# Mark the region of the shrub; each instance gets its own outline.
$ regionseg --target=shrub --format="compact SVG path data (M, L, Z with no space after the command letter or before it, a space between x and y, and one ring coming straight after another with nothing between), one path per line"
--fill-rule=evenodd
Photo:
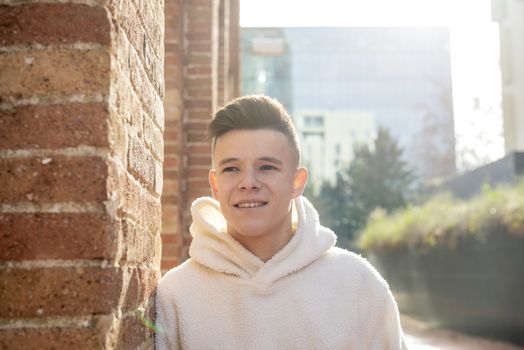
M469 200L462 200L454 198L448 193L436 195L424 204L419 206L411 206L406 209L388 215L380 208L372 212L358 242L360 249L375 251L405 249L426 250L439 246L455 247L459 240L468 238L477 240L481 242L486 240L487 235L503 232L524 238L524 178L513 185L505 185L494 188L485 185L481 194Z

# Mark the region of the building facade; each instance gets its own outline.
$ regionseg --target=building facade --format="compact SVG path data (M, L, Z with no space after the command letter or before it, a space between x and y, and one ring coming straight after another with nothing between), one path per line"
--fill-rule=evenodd
M389 129L405 151L406 160L414 167L422 180L453 175L455 168L455 157L449 40L449 34L447 28L309 28L242 28L243 66L242 93L265 93L282 101L290 111L296 121L303 120L310 110L335 119L344 114L363 113L373 116L375 127L381 126ZM288 49L280 55L279 59L247 49L260 39L282 41ZM285 72L276 76L276 81L283 82L286 87L286 95L282 96L271 85L270 77L258 82L254 90L254 82L260 73L252 62L261 62L265 64L264 71ZM350 129L351 118L336 120L340 128ZM339 164L339 169L351 159L348 155ZM304 160L309 162L308 152L304 149ZM326 179L334 176L326 173ZM357 141L349 138L348 143ZM320 168L320 162L313 167Z
M372 147L375 136L376 126L374 116L366 111L361 112L354 110L345 111L341 110L332 111L322 110L300 110L295 112L295 123L300 133L300 141L302 149L303 163L308 169L310 182L314 185L316 190L324 179L334 184L336 180L336 173L341 169L347 169L353 157L353 146L365 144Z
M524 1L520 0L492 0L492 19L500 24L500 61L502 76L503 111L504 129L505 149L506 153L514 151L524 151Z

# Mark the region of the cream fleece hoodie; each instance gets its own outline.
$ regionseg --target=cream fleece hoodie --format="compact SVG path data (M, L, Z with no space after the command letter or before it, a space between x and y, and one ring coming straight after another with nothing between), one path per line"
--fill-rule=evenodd
M265 263L225 232L226 222L220 211L219 203L207 196L196 200L192 206L193 223L190 229L193 239L190 249L190 259L167 273L160 282L157 290L156 317L158 331L155 336L156 349L186 349L190 350L227 349L266 349L270 350L291 349L401 349L402 335L397 307L387 284L366 260L345 250L334 247L336 237L332 231L320 226L317 212L304 196L294 200L298 218L297 230L287 245Z

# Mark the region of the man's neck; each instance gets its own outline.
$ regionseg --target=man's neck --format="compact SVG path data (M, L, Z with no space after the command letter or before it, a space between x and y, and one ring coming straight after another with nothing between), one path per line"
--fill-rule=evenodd
M266 234L258 236L245 236L237 234L232 236L248 250L265 262L269 260L285 246L291 239L293 235L293 231L290 223L288 227L284 232L276 232L272 234Z

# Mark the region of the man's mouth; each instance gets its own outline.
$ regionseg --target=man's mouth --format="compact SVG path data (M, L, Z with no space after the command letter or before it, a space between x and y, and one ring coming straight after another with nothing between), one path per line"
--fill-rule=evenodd
M239 203L234 205L235 207L240 208L252 208L261 207L267 204L267 202L242 202L244 203Z

